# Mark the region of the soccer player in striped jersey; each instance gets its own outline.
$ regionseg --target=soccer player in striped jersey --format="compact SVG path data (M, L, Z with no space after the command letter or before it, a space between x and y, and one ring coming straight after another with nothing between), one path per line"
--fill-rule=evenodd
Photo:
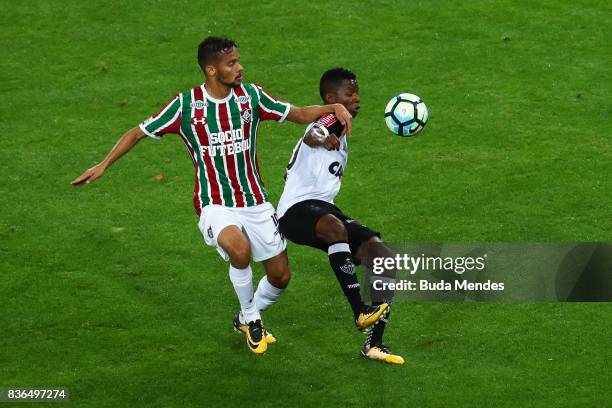
M265 353L267 345L277 341L263 326L260 312L275 303L290 280L285 241L279 231L275 210L269 202L259 167L256 142L259 124L265 120L284 121L306 124L327 113L334 113L350 130L351 116L342 104L300 107L276 99L257 84L243 83L243 70L237 43L230 38L208 37L198 46L198 62L205 76L205 82L188 91L177 94L157 113L123 135L102 162L88 170L71 183L75 185L92 182L101 176L110 165L129 151L146 135L157 140L168 134L177 134L182 139L195 169L195 181L193 199L196 214L199 218L199 228L207 245L215 247L223 259L230 262L229 275L240 303L240 311L234 319L234 327L244 333L249 349L258 354ZM254 261L263 263L266 273L254 292L250 265L251 257Z
M348 160L347 128L335 114L328 113L309 124L303 136L296 145L287 168L285 187L278 205L279 229L284 236L297 244L306 245L325 251L328 255L330 264L353 311L356 326L360 329L371 328L361 349L361 355L366 358L383 361L394 364L404 364L403 358L392 353L383 343L383 336L393 295L391 291L376 291L370 284L373 306L365 305L360 294L360 286L355 273L355 263L371 264L373 256L393 256L380 238L380 234L346 215L332 203L340 189L341 181ZM325 71L320 80L320 95L325 103L342 103L354 118L358 113L360 108L359 87L355 75L342 67ZM388 276L376 276L381 281L394 281L394 271L389 271Z

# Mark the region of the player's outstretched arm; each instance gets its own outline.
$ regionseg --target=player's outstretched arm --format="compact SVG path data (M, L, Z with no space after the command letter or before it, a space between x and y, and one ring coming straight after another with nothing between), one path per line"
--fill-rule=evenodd
M83 183L88 184L94 181L103 175L104 171L113 163L134 147L145 135L139 127L135 127L127 132L121 137L102 162L84 172L83 174L71 182L71 185L75 186L83 184Z
M286 119L294 123L307 124L317 119L327 113L334 113L338 120L344 127L346 133L350 135L352 131L352 116L342 104L317 105L302 107L292 105Z

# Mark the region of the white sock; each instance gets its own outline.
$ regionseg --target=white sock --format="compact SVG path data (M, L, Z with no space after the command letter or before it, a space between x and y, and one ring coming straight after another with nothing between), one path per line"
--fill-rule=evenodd
M255 302L257 307L260 311L263 311L276 302L282 293L284 289L281 289L274 286L268 281L267 276L263 276L259 283L256 291L254 295Z
M243 269L236 268L230 265L229 272L230 279L232 283L238 298L243 316L245 317L246 322L249 322L261 319L260 314L255 304L252 281L252 271L250 265Z

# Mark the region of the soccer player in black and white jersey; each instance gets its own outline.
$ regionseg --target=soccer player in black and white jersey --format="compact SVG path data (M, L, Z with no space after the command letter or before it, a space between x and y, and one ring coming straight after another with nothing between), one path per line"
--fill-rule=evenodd
M348 160L348 145L344 127L334 114L326 114L307 126L304 136L299 140L287 167L285 187L278 205L279 229L283 235L294 243L313 247L325 251L328 255L330 264L351 307L357 327L361 330L368 330L368 336L361 350L363 357L395 364L404 364L403 358L392 353L383 343L382 338L390 310L391 293L386 294L384 298L370 306L364 304L360 294L360 286L355 273L355 263L362 263L366 244L379 243L378 247L383 246L378 232L372 230L344 214L333 202L341 186L341 179ZM354 118L358 113L360 108L359 88L355 74L343 68L334 68L325 72L320 79L320 95L325 103L341 103Z

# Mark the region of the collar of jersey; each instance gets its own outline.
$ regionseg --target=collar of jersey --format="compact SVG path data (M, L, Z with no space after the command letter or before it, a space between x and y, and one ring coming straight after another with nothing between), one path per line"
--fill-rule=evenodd
M228 101L232 98L234 94L234 90L233 88L231 89L229 95L222 99L217 99L208 94L208 93L204 85L202 83L201 88L202 90L205 98L210 100L215 103L224 103Z

